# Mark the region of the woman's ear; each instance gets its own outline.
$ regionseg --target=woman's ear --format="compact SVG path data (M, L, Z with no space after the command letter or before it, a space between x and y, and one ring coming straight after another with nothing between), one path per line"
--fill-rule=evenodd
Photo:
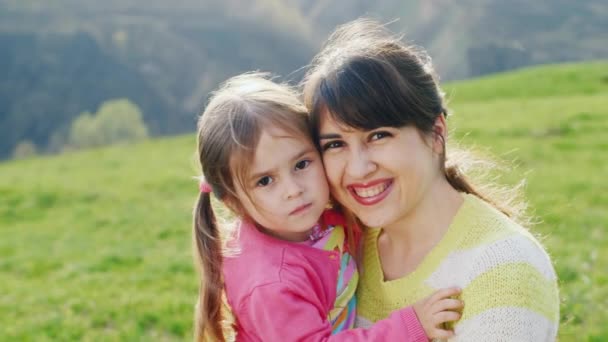
M438 115L433 126L433 150L437 153L441 154L445 152L445 148L447 133L447 124L446 119L444 115Z

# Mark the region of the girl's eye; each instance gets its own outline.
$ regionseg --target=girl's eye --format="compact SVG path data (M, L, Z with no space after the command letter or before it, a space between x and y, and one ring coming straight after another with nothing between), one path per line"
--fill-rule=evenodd
M309 160L302 160L298 162L297 162L295 166L295 169L298 170L304 169L312 162Z
M268 176L263 176L256 184L256 186L264 187L272 183L272 178Z
M373 132L370 136L370 140L379 140L388 137L392 136L391 133L384 131L376 131L378 132Z
M339 141L332 141L328 142L322 146L322 150L325 151L330 150L328 149L333 149L342 147L344 145L343 142Z

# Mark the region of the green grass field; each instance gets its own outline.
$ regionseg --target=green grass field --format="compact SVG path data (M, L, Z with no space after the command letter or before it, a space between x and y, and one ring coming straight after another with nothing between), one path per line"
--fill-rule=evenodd
M133 340L190 340L192 335L192 313L198 285L191 257L191 209L198 192L197 182L190 178L198 173L194 159L195 135L61 155L0 163L0 341ZM447 85L453 116L449 122L453 138L461 143L513 162L518 167L501 178L507 183L514 183L524 176L527 180L526 196L539 223L531 229L540 236L552 257L559 276L562 299L560 341L608 341L608 227L608 159L608 62L594 63L546 66Z

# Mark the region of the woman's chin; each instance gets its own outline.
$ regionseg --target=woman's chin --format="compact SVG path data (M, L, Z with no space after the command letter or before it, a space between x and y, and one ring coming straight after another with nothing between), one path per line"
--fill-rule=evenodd
M389 222L386 217L387 216L381 215L367 215L363 215L357 216L362 223L366 226L372 228L381 228L387 225Z

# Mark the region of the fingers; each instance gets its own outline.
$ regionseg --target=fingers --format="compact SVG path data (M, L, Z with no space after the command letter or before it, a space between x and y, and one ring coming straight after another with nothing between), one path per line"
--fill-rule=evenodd
M436 313L438 312L450 310L453 311L457 311L462 310L463 306L464 308L464 304L461 300L455 299L442 299L438 301L433 303L432 302L431 308L432 312Z
M449 288L441 289L437 291L433 294L431 296L429 299L430 302L435 302L445 298L449 298L450 297L459 295L461 293L461 289L456 287L451 287L453 288Z
M439 339L443 340L451 338L455 335L453 331L449 330L437 329L433 329L427 336L431 339Z
M449 329L445 329L444 323L458 321L461 317L461 313L464 306L464 302L454 298L461 294L462 290L456 287L452 287L439 290L420 302L414 304L414 308L428 336L433 339L448 339L454 336L454 332Z
M461 315L459 312L451 311L443 311L433 315L433 324L436 326L440 324L442 324L446 322L456 321L460 319Z

